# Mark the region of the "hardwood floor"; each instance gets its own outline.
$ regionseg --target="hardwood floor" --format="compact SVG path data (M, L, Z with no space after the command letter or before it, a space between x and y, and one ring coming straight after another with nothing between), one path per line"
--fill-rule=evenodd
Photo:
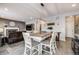
M24 49L24 42L22 41L14 44L9 45L7 43L5 46L1 47L0 48L0 55L23 55ZM71 48L71 38L67 38L65 42L61 41L57 42L58 49L57 50L56 54L54 55L73 55L73 52Z
M69 38L66 38L66 39L65 43L64 41L57 42L57 45L58 47L56 55L73 55L74 54L71 48L71 40L73 39Z

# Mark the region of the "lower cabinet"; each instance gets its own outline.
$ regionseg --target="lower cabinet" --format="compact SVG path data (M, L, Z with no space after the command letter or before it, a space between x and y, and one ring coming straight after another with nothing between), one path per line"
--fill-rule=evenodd
M71 46L73 51L75 55L79 55L79 41L75 39L73 39L71 43Z

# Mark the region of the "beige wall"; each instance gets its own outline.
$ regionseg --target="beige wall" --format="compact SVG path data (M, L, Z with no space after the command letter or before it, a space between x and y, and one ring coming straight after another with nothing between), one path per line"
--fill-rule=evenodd
M75 21L74 19L75 23L74 21L75 27L75 34L79 34L79 16L75 16Z

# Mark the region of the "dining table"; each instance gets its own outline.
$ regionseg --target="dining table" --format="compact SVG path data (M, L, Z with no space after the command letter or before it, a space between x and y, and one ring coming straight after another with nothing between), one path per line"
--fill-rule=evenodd
M50 32L40 32L36 33L31 33L30 36L33 40L40 43L38 47L38 54L41 55L42 53L42 47L41 42L47 38L48 38L52 35L51 34Z

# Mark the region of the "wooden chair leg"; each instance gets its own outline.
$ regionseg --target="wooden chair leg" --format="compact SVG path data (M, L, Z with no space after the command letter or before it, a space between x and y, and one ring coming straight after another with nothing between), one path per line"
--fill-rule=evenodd
M53 55L53 52L51 48L50 49L50 55Z
M41 55L42 55L42 44L39 44L38 49L38 54Z
M32 50L30 50L30 55L32 55Z
M53 55L54 53L53 49L54 47L55 46L51 47L50 48L50 54Z
M26 55L26 47L24 50L24 55Z

